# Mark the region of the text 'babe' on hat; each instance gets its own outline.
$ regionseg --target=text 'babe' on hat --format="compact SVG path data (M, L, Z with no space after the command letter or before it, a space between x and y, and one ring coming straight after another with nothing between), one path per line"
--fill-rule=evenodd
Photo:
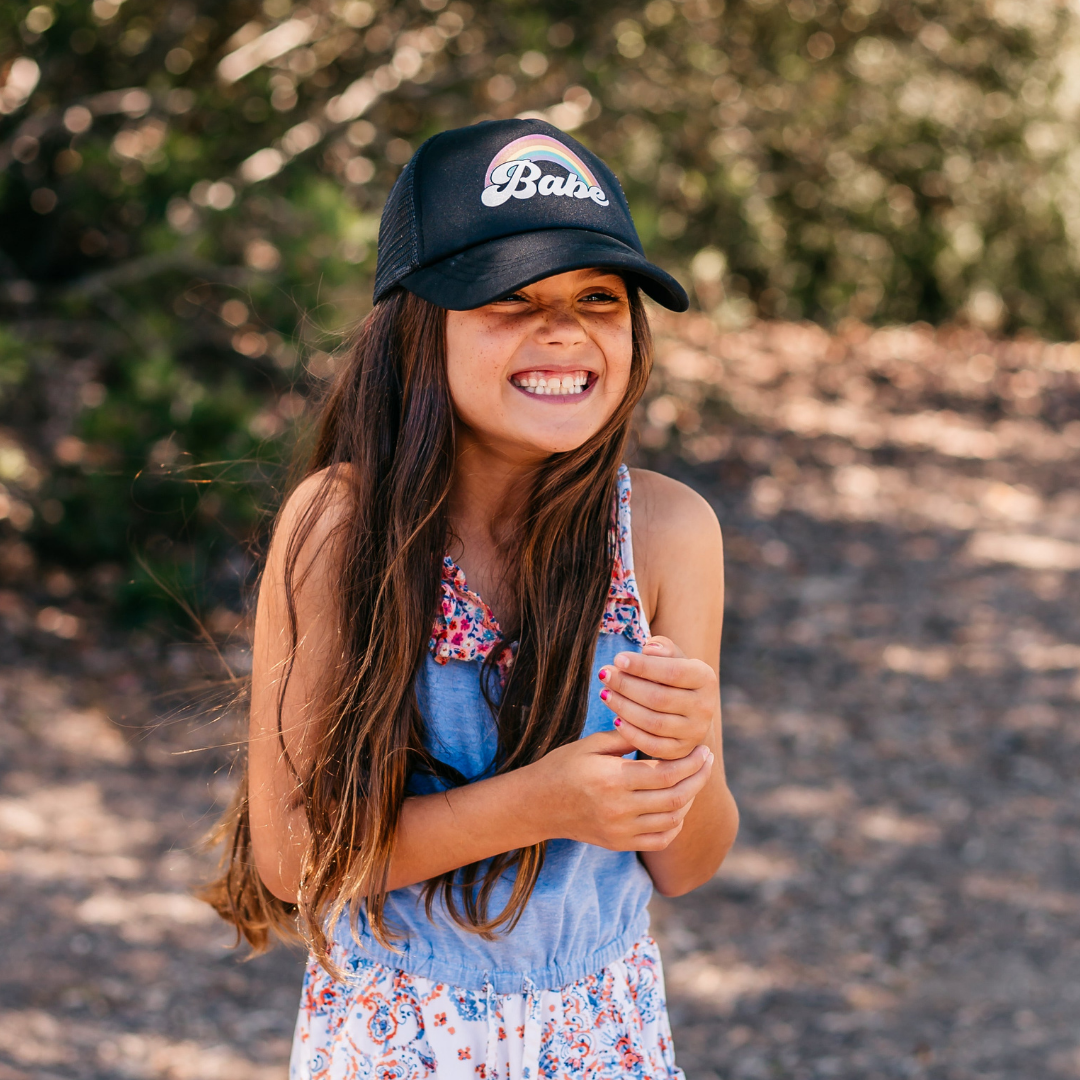
M434 304L459 311L481 306L545 277L577 269L609 268L629 276L655 301L678 312L688 309L687 294L675 279L645 258L624 194L613 172L597 157L556 127L540 120L498 120L442 132L423 143L400 174L389 195L380 225L374 296L375 302L398 284Z

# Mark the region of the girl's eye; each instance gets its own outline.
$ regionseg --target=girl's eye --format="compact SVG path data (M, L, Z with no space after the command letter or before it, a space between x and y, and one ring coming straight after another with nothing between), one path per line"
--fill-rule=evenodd
M492 302L496 304L520 303L527 302L525 297L519 293L511 293Z
M582 298L582 302L591 303L609 303L618 302L618 298L614 294L604 290L595 290Z

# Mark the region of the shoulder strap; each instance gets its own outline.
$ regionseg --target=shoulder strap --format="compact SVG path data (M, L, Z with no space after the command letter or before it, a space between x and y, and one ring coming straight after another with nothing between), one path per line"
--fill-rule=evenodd
M634 569L632 541L631 514L631 497L632 491L629 470L625 464L621 464L617 475L616 524L621 562L625 572L632 573Z
M617 581L613 581L612 596L609 602L609 619L620 623L625 620L614 618L619 604L628 601L635 610L632 620L636 625L628 629L634 641L640 636L641 644L650 633L634 574L631 517L631 483L629 470L624 463L618 469L615 515L618 542L619 564L616 568Z

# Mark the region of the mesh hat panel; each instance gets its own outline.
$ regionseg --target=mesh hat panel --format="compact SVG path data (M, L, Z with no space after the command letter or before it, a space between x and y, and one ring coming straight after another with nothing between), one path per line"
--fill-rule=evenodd
M416 211L414 180L419 151L405 167L392 188L382 213L378 238L378 255L373 297L377 301L403 278L420 267L419 255L420 247L418 232L419 218Z

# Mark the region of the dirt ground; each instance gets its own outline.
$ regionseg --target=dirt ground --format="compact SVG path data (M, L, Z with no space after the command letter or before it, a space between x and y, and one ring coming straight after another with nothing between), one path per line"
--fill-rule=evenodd
M739 842L716 879L688 897L655 903L655 925L664 949L678 1058L691 1080L927 1077L942 1080L1080 1079L1080 723L1080 347L993 342L969 332L849 327L833 338L814 328L773 323L723 335L704 321L659 324L659 357L639 458L686 480L712 500L726 532L729 595L723 664L727 765L743 817ZM228 948L230 934L190 892L211 863L197 844L229 790L228 751L236 716L205 712L211 691L188 692L205 660L191 647L70 630L11 590L0 599L0 1080L63 1078L282 1079L303 962L285 949L244 963Z

